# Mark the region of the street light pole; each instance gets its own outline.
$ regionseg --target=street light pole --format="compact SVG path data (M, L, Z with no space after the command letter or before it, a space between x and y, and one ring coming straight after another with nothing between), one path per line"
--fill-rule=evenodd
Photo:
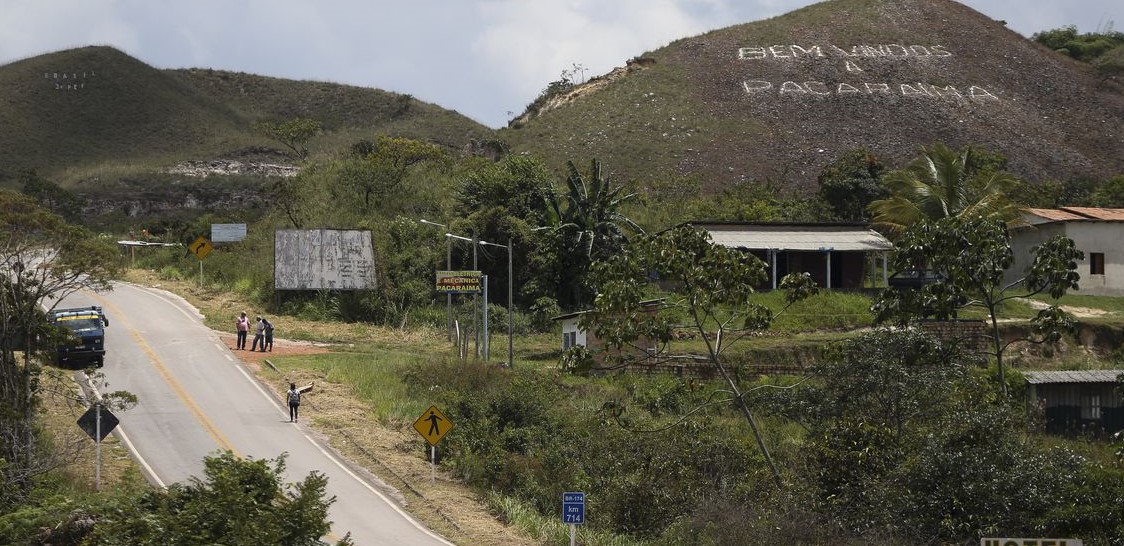
M477 294L473 292L473 309L474 350L476 358L480 358L480 335L477 324L477 315L475 310L479 302ZM457 235L450 233L444 235L449 239L457 239L472 243L473 255L473 271L478 271L478 257L477 248L481 241L475 237L470 238ZM484 304L487 305L486 299Z
M507 298L508 332L508 358L507 365L510 369L513 365L513 316L514 312L513 303L513 264L512 241L510 237L507 245L501 245L480 240L478 244L493 246L506 249L508 256L508 275Z

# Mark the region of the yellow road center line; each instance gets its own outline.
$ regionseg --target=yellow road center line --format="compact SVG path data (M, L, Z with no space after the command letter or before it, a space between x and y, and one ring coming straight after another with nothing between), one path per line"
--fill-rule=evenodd
M106 299L96 294L91 295L100 302L103 307L112 311L115 321L123 322L136 343L150 359L154 367L160 374L168 385L217 444L221 449L230 451L237 457L243 457L226 438L212 421L205 414L200 407L173 376L167 367L152 348L131 324L122 312Z
M155 368L161 375L169 386L176 394L212 438L222 449L231 451L237 458L243 458L240 454L203 412L194 400L172 376L168 369L152 348L126 318L122 312L106 299L96 294L91 294L93 298L100 302L103 307L113 312L115 322L123 323L137 344L151 360ZM330 531L325 537L337 543L342 538Z

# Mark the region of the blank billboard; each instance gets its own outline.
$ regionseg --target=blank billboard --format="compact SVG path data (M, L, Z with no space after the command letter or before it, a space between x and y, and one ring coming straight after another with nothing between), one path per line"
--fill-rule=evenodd
M275 232L275 288L279 290L361 290L374 289L376 285L372 240L370 231L321 229L305 230L279 230Z

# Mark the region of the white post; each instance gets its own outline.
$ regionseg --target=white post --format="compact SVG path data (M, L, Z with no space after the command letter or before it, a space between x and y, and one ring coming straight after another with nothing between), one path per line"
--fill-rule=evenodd
M576 530L577 526L574 524L570 524L570 546L576 546Z
M101 406L100 402L95 403L96 419L95 431L96 457L95 482L95 491L100 491L100 479L101 457L100 440L101 436L100 432L101 428Z
M474 309L473 316L474 350L476 358L480 358L480 334L477 322L477 317L476 310ZM474 236L471 241L472 242L473 258L473 271L478 271L477 246L477 238ZM479 296L474 292L473 297L474 308L475 308L479 301ZM485 288L486 286L486 279L485 281Z
M771 263L771 287L774 291L777 287L777 259L778 249L769 249L769 255Z
M447 340L451 341L453 336L452 331L453 324L452 311L452 300L453 296L451 292L446 292L447 308ZM451 248L452 244L450 238L446 238L446 269L451 271Z
M831 262L832 252L830 249L826 251L827 277L826 282L826 286L829 291L832 287L832 280Z
M487 274L482 276L483 301L482 305L483 329L483 339L482 341L484 361L488 363L490 354L489 349L490 345L489 340L489 322L488 299L488 278Z

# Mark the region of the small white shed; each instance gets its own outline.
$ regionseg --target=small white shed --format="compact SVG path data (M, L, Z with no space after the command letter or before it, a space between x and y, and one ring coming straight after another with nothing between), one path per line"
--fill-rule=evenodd
M1124 296L1124 247L1121 243L1124 238L1124 209L1115 209L1084 207L1064 207L1057 209L1024 208L1022 217L1026 225L1012 231L1011 244L1014 255L1014 261L1004 280L1010 282L1022 277L1031 262L1031 250L1055 235L1063 235L1073 240L1077 248L1085 253L1085 260L1077 265L1080 276L1079 289L1072 293L1086 295Z

